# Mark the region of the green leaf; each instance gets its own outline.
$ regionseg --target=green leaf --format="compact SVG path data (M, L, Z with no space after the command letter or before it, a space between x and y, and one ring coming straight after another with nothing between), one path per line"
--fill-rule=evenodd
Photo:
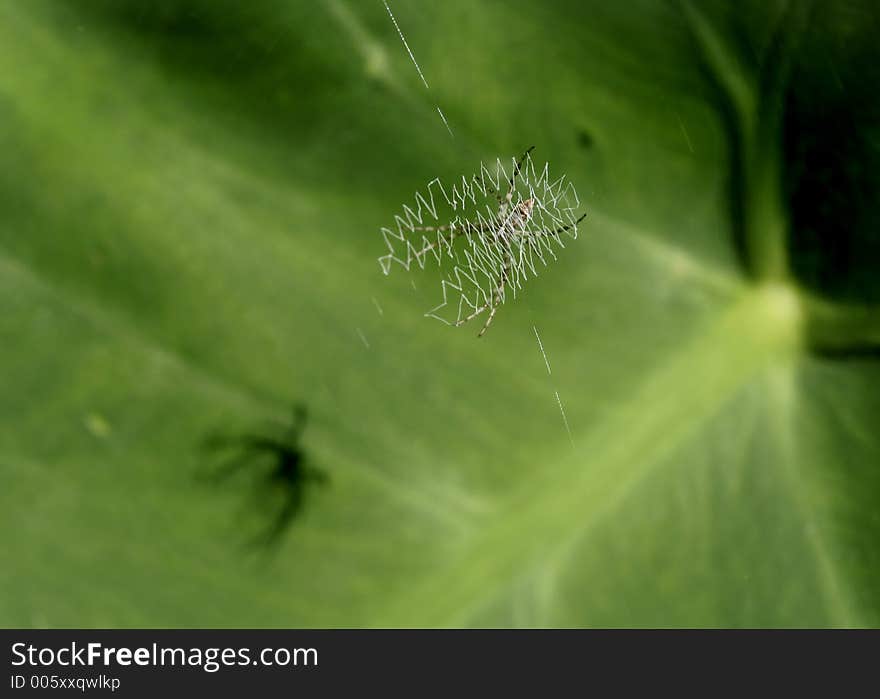
M395 1L390 5L430 87L424 87L382 3L266 1L57 2L0 0L0 358L4 371L0 440L0 621L7 626L872 626L880 624L880 450L879 119L876 3L442 2ZM435 176L449 181L535 145L534 159L575 182L588 216L557 262L501 308L485 338L476 339L480 321L452 329L422 315L440 301L440 270L380 273L381 229ZM260 461L219 486L199 476L219 463L202 445L210 435L276 430L300 402L310 411L300 445L308 464L328 476L325 487L305 483L298 515L271 549L247 545L284 500ZM539 332L552 375L536 343Z

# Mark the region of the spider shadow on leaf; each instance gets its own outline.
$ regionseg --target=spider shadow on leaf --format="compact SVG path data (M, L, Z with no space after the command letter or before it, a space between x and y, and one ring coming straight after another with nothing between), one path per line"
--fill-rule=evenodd
M216 487L229 483L239 485L250 483L253 490L255 508L265 520L259 531L248 540L251 547L271 549L281 542L302 510L313 485L326 485L329 481L326 472L310 464L301 444L301 436L307 420L307 411L305 405L297 404L293 409L290 421L279 430L277 426L258 431L234 433L212 433L204 439L202 446L209 456L209 462L199 474L200 480Z
M577 130L576 137L577 143L583 150L589 150L593 148L594 144L594 139L590 131L585 128L581 128Z

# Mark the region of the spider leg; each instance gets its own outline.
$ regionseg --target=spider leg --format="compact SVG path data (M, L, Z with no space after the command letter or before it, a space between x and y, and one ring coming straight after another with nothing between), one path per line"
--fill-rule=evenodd
M470 232L482 232L486 230L490 230L490 222L475 224L469 221L465 221L462 225L454 227L451 224L435 228L429 227L416 227L412 230L438 231L451 230L447 236L442 236L436 241L429 243L419 251L414 254L417 259L434 249L441 241L449 245L459 236L470 234Z
M488 317L484 325L477 335L478 338L483 336L489 327L493 320L501 301L501 295L504 290L504 281L503 278L498 290L499 294L496 298L495 302L492 306Z
M585 218L587 214L583 213L573 224L568 224L560 227L553 231L548 232L543 235L553 235L561 233L571 229L578 224Z
M481 338L488 328L492 321L502 300L510 267L509 259L502 270L499 284L494 293L493 300L476 309L467 317L456 322L456 327L463 325L479 315L487 309L491 309L486 322L478 334Z
M441 232L448 230L452 227L452 223L440 226L414 226L409 230L414 231L439 232Z
M422 257L423 255L437 247L437 246L441 240L449 245L460 235L462 235L464 231L454 227L447 236L442 236L436 241L429 243L419 251L415 253L416 258ZM424 228L414 228L413 230L443 231L450 228L450 226L442 226L437 228L432 228L428 227Z
M588 215L584 213L572 224L568 224L551 231L524 231L518 234L518 237L542 237L556 235L571 229L578 224Z
M506 262L502 269L498 286L496 290L495 301L491 308L489 315L484 325L478 334L478 338L483 336L491 324L498 309L502 301L507 279L511 265L511 257L508 250Z
M469 220L465 220L458 223L448 224L436 227L426 226L414 226L411 231L442 232L450 230L453 235L461 235L473 231L484 231L492 228L493 220L485 221L479 224Z
M532 146L525 151L516 164L512 176L508 182L509 187L507 195L505 197L501 197L498 191L490 187L485 187L486 194L494 196L499 205L501 205L510 200L515 183L515 179L517 176L527 155L535 148Z
M456 321L455 326L457 327L463 325L473 319L479 315L492 305L492 303L487 303L482 306L474 310L470 315L465 318Z
M526 158L535 147L531 146L524 152L516 164L513 172L509 181L509 188L503 200L499 199L499 203L510 202L514 191L516 178L519 174L522 166Z

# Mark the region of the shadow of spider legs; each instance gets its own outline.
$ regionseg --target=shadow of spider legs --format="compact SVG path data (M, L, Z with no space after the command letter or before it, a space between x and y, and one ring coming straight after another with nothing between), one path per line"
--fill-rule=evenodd
M280 541L302 509L310 484L326 484L329 480L325 472L308 464L306 455L299 444L308 413L303 405L295 405L292 420L280 434L272 435L268 429L265 433L255 432L229 435L215 434L205 440L204 446L207 451L223 456L220 463L201 475L204 480L218 486L240 474L248 473L257 478L256 505L258 509L268 511L269 521L262 531L250 539L250 545L270 547Z

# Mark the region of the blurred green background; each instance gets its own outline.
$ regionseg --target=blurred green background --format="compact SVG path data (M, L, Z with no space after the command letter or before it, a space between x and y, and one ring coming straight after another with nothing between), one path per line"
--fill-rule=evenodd
M608 2L497 0L395 0L390 4L431 88L424 88L380 0L130 0L0 0L0 624L7 626L875 626L880 624L880 231L878 225L880 13L875 2ZM385 251L379 230L434 177L451 180L534 145L534 159L575 182L587 215L577 240L476 339L479 321L454 329L422 316L440 301L438 269L382 276L376 258ZM210 435L282 430L297 402L310 411L299 448L327 484L302 484L302 506L282 536L269 548L249 544L287 497L264 455L221 484L199 476L222 465L204 443ZM548 376L532 327L539 330L552 370ZM572 429L569 441L555 393Z

